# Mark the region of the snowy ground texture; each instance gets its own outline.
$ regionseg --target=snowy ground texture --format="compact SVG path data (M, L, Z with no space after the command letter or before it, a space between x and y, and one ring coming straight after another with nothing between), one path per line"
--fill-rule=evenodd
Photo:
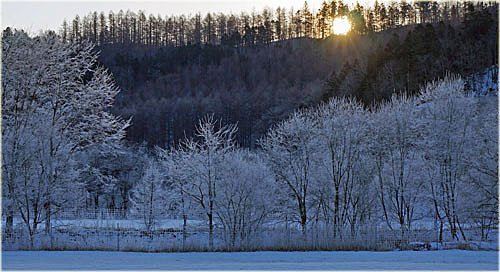
M2 269L7 270L72 270L76 269L89 270L239 270L498 270L498 251L477 251L445 250L443 251L399 251L379 252L327 251L313 252L249 252L227 253L145 253L123 252L71 251L10 251L2 252Z

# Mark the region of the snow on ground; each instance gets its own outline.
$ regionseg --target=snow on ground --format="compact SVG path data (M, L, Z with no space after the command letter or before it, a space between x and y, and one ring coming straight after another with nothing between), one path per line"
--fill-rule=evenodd
M93 270L148 270L152 269L163 270L303 270L498 270L498 251L472 251L447 250L443 251L401 251L379 252L332 252L253 252L219 253L146 253L124 252L72 251L2 251L2 269L7 270L68 270L72 269Z

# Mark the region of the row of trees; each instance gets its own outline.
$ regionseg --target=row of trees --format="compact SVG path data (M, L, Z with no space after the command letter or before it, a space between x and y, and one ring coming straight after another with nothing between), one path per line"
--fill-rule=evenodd
M352 23L352 32L359 34L385 30L405 25L425 23L436 23L442 21L446 23L457 24L478 10L482 10L497 4L491 1L487 3L480 2L426 1L419 1L412 3L404 1L387 4L376 2L373 7L364 7L357 3L351 6L340 0L323 1L320 9L314 13L305 1L303 7L297 10L279 7L274 10L267 8L259 12L233 14L211 13L190 15L168 16L164 17L151 14L147 15L142 11L135 12L127 10L116 13L93 12L82 17L77 16L69 23L64 20L60 32L63 41L79 42L87 39L99 45L113 43L130 43L141 44L158 47L163 46L180 46L192 44L219 44L233 46L247 46L300 37L319 38L325 38L331 34L331 25L335 17L342 16L347 16Z
M5 31L2 41L2 174L3 211L6 215L5 231L7 236L12 234L15 214L25 225L32 240L40 224L45 223L45 231L50 233L53 215L78 202L80 198L73 192L83 185L78 181L82 170L91 168L87 160L78 160L82 155L93 150L102 153L120 143L130 122L114 116L108 112L118 91L110 75L105 69L96 66L97 57L91 44L63 44L56 35L49 34L31 38L23 32L13 32ZM104 175L94 171L99 178L106 179Z
M132 194L137 212L144 220L148 229L154 228L154 220L169 206L176 206L185 223L188 215L207 220L209 227L209 247L213 246L214 223L222 227L230 246L242 246L267 223L290 222L300 226L305 239L309 226L324 225L333 233L333 238L357 237L364 226L380 226L399 231L403 240L418 222L439 228L439 240L445 235L455 240L468 240L466 229L476 224L484 230L482 240L497 223L498 182L497 125L497 100L493 97L467 97L463 91L464 83L460 78L449 77L444 80L430 84L416 97L396 96L379 107L368 110L356 101L347 99L334 99L315 108L297 111L270 130L260 143L261 148L253 151L237 148L233 138L235 127L222 125L210 117L200 120L195 140L189 139L178 149L171 151L158 148L143 178L136 186Z
M200 120L194 138L186 140L177 148L159 148L152 154L140 147L127 146L122 140L129 122L117 118L108 112L118 91L107 72L96 65L96 57L91 45L62 43L52 32L32 39L23 32L5 32L3 37L2 102L2 203L6 216L5 230L8 237L13 232L14 218L19 218L32 242L41 224L50 235L53 215L88 205L85 192L90 194L97 209L104 193L110 206L120 206L142 217L147 229L153 230L160 215L182 216L185 235L187 218L206 220L209 231L209 246L213 246L215 230L221 227L230 246L238 246L254 240L265 225L296 224L307 238L310 226L322 225L332 232L334 238L360 235L362 226L383 226L400 231L403 237L415 226L415 222L433 221L440 227L441 239L447 232L452 239L468 239L466 228L476 224L481 227L484 240L492 228L497 226L498 172L497 103L493 97L466 97L463 91L464 83L459 79L449 78L430 85L415 97L395 96L388 102L369 110L354 100L335 98L315 108L298 110L285 120L275 125L259 143L259 148L252 150L240 148L235 141L236 127L223 124L210 117Z

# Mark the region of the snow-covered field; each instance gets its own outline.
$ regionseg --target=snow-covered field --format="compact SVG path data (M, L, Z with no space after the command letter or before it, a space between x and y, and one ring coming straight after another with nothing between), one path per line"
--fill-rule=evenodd
M379 252L325 252L249 252L227 253L146 253L124 252L72 251L10 251L2 252L2 269L7 270L71 270L75 269L92 270L147 270L151 269L166 270L309 270L498 270L498 251L474 251L446 250L444 251L401 251Z

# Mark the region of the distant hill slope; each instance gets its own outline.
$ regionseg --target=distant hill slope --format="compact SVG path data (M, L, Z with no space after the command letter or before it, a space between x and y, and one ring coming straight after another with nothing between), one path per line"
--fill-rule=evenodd
M233 48L228 46L198 45L154 48L141 45L110 44L100 47L100 62L111 71L122 90L112 111L125 117L132 117L132 125L127 132L127 139L136 142L146 142L150 145L168 146L175 145L186 136L191 136L198 119L207 114L213 114L224 123L238 123L239 131L236 139L242 146L253 147L268 128L298 108L311 106L335 96L353 96L361 100L367 105L386 99L394 92L403 91L414 93L426 82L442 77L447 73L455 73L467 76L497 64L498 54L497 17L454 26L442 24L411 26L365 35L332 36L322 40L304 38L281 41L262 46Z

